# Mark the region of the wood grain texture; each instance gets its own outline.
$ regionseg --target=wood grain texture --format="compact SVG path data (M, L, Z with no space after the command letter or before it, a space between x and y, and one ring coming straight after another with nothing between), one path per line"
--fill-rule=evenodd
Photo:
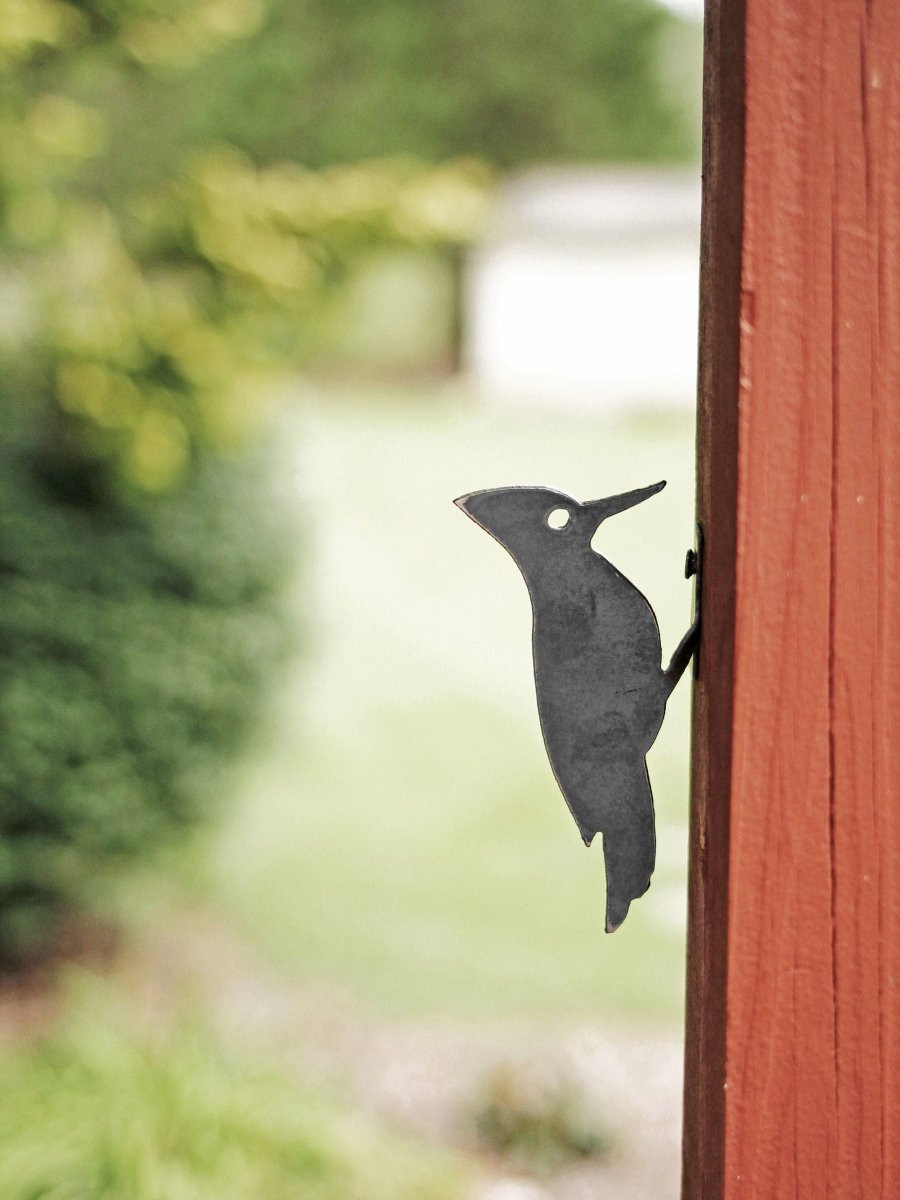
M730 130L743 144L734 173L707 192L708 203L742 218L739 270L705 276L704 305L720 305L723 315L702 330L701 359L737 357L737 368L701 375L700 510L710 529L734 520L733 620L705 627L695 718L695 855L692 896L685 1162L685 1197L899 1200L900 1194L900 370L900 4L895 0L746 0L744 12L721 0L709 18L733 33L707 45L719 73L742 50L743 124ZM728 569L712 552L712 535L704 579L704 624L713 598L730 587ZM736 489L706 478L737 464ZM707 109L707 129L729 118Z

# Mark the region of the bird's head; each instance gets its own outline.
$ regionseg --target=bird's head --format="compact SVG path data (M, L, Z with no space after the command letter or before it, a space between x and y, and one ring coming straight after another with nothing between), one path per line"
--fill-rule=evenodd
M561 492L541 487L502 487L475 492L458 498L453 502L501 544L523 569L533 568L541 562L549 560L566 547L582 553L588 548L599 526L606 518L626 510L659 492L665 485L665 480L645 488L598 500L582 503Z

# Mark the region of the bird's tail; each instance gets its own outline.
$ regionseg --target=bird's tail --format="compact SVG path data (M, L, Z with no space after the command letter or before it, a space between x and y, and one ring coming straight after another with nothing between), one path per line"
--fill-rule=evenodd
M628 797L603 828L603 845L607 886L606 931L610 934L621 925L627 915L631 901L647 892L655 863L655 832L652 794L645 762L642 758L634 770L627 789L622 792Z

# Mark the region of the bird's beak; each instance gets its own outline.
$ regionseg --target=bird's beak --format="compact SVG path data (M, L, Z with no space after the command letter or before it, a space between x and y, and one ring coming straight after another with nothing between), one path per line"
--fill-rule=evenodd
M622 512L638 504L656 494L666 486L666 481L664 480L645 488L636 490L615 496L585 503L582 507L598 524L609 517Z

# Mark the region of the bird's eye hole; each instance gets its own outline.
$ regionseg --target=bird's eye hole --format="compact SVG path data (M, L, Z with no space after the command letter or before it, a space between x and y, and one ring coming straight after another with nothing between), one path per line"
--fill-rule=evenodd
M564 529L569 523L571 516L569 510L563 507L556 507L546 516L546 523L551 529L558 530Z

